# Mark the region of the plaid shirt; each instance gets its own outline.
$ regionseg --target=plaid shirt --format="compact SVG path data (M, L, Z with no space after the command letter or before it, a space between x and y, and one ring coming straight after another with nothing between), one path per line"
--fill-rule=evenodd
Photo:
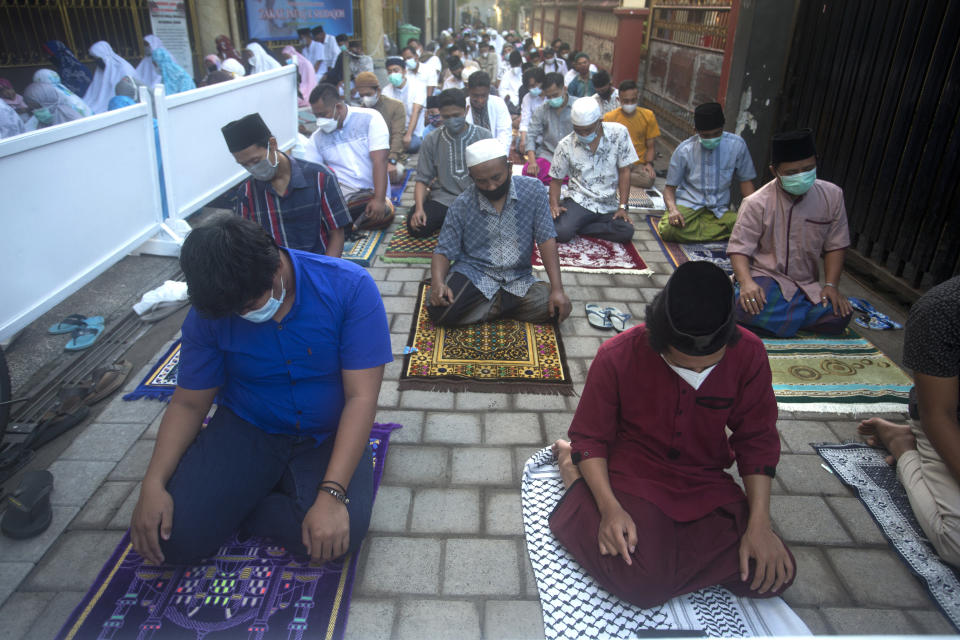
M239 186L236 207L236 213L244 218L256 221L283 247L320 254L325 253L330 231L350 224L352 220L337 181L332 172L322 165L298 160L286 155L290 162L291 175L287 193L283 195L277 194L270 182L262 182L251 177Z
M455 263L450 271L462 273L490 300L500 288L518 297L525 296L530 286L538 280L532 276L531 261L534 241L539 245L556 236L545 186L536 178L514 175L502 212L498 213L486 198L480 195L472 183L448 209L435 251Z

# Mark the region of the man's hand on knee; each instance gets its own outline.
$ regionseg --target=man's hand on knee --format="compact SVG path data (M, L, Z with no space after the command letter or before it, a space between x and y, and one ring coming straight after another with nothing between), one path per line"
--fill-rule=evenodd
M749 589L763 595L769 591L775 593L785 584L792 580L794 573L794 567L788 552L780 539L769 526L749 525L742 538L739 551L741 580L745 582L749 579L749 562L752 558L755 562L755 572L754 577Z
M638 539L636 526L629 514L618 504L601 511L601 520L598 535L598 542L601 555L621 555L627 565L632 565L631 554L635 551Z
M140 495L131 520L131 540L135 550L149 562L155 565L163 564L164 557L159 544L159 536L168 541L171 537L174 508L174 502L171 495L161 486L153 486L145 482L142 486Z
M307 513L302 524L302 541L313 562L326 562L344 555L349 547L349 516L346 506L327 492L320 491L313 505Z

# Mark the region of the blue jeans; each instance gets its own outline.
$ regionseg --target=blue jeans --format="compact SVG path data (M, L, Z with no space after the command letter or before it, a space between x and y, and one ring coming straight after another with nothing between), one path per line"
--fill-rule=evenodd
M242 535L268 537L295 554L306 554L301 538L301 524L316 497L333 450L335 433L319 446L311 436L296 436L267 433L221 406L185 453L166 487L175 501L172 534L169 540L159 539L167 564L190 564L215 554L226 539L239 529ZM350 481L347 492L350 536L349 551L357 551L368 529L373 501L373 466L371 448L367 446Z
M410 154L417 153L422 143L422 137L415 134L411 134L411 140L409 145L406 150Z

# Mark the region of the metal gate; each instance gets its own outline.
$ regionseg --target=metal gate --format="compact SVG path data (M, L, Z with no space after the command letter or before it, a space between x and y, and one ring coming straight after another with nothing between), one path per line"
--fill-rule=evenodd
M808 126L815 131L819 155L818 174L844 188L853 249L914 287L924 288L960 273L960 57L960 0L801 0L786 76L779 120L780 130Z

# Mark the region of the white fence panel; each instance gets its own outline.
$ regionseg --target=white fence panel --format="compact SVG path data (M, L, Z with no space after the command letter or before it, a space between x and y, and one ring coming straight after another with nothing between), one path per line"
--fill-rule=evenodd
M0 207L3 229L0 235L0 300L0 340L6 339L118 261L157 231L162 216L156 157L153 119L147 105L141 104L33 132L0 141L0 190L4 195Z
M162 96L162 89L155 90L155 106L161 141L161 151L170 217L182 219L192 214L230 187L238 183L249 174L235 162L228 150L221 134L221 127L250 113L259 112L278 142L279 149L288 149L296 143L298 123L297 116L297 79L295 65L286 65L282 68L169 96Z

